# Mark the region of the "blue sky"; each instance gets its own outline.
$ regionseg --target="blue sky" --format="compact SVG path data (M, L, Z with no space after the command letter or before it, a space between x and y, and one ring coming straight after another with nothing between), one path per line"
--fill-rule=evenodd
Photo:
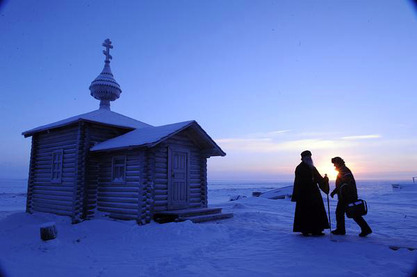
M334 175L330 159L335 156L342 156L358 178L407 179L417 175L416 71L417 61L417 14L410 1L188 1L5 1L0 8L0 88L2 99L0 103L1 131L0 178L23 178L27 176L30 151L30 139L24 139L21 132L38 126L97 109L99 102L90 96L88 88L91 82L102 70L104 58L101 44L107 37L113 41L112 70L122 89L121 98L111 104L112 110L153 125L160 125L194 119L213 137L228 155L223 158L210 158L209 163L209 178L235 180L291 180L302 151L309 148L320 172Z

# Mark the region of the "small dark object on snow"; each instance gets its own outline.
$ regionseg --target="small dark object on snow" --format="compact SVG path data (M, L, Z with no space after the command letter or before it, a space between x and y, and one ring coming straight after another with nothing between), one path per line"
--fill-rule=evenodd
M259 197L262 193L257 191L253 191L255 192L252 192L252 196L255 197Z
M41 224L40 233L41 239L44 241L55 239L57 236L57 229L54 222L49 222L51 223L46 223L42 225Z
M234 195L236 196L231 196L229 200L230 201L235 201L247 198L246 196L238 195Z
M409 249L407 250L412 251L417 250L417 248L413 247L403 246L396 246L392 245L388 247L391 248L389 249L396 251L400 249Z

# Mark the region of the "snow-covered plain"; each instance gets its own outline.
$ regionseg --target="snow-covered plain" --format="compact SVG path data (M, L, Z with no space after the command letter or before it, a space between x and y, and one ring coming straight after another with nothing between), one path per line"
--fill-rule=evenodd
M330 236L328 229L324 237L304 237L291 231L295 205L288 199L275 200L251 197L252 191L265 191L269 189L288 185L288 183L262 184L258 183L234 184L209 184L209 202L211 207L223 207L225 212L234 212L234 218L221 221L196 224L189 222L160 224L154 223L139 227L134 221L117 221L106 219L96 219L72 225L69 218L40 213L29 215L24 212L25 199L24 185L2 180L0 186L0 267L6 276L219 276L411 276L417 268L417 250L408 250L417 247L417 190L393 192L389 182L358 182L359 193L369 204L369 214L365 217L375 233L365 238L358 237L359 227L351 220L347 218L347 236L342 237ZM39 229L42 223L55 221L58 231L57 239L45 242L40 239ZM334 215L336 200L330 199L332 226L335 226ZM235 201L228 200L235 195L247 196ZM393 250L388 246L402 246L397 250Z

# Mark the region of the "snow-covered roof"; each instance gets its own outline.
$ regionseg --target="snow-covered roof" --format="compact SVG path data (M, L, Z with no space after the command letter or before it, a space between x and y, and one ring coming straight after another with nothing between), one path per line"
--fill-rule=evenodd
M153 147L165 140L186 129L191 128L199 136L200 140L202 139L208 149L211 156L225 156L225 153L221 149L201 127L196 121L187 121L183 122L155 127L149 127L138 129L112 139L105 141L94 146L89 150L94 151L103 151L114 150L132 147Z
M136 129L144 128L153 126L142 122L128 117L114 112L106 109L99 109L94 111L87 113L75 116L62 120L50 124L44 125L21 133L26 137L33 135L35 133L60 127L74 123L82 120L120 127Z

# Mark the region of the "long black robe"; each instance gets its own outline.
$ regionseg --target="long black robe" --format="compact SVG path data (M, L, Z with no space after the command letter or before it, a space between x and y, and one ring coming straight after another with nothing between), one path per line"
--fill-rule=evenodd
M291 200L296 202L296 206L294 219L293 232L314 233L318 233L329 228L326 212L321 194L319 189L318 184L324 185L324 178L319 173L316 168L312 168L303 162L301 162L297 167L295 171L295 177L292 198Z

